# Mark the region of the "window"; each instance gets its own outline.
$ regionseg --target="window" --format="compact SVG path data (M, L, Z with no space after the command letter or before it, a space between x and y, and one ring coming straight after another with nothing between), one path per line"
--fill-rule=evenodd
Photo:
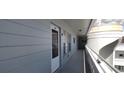
M58 56L58 32L52 29L52 58L54 58Z
M68 34L68 52L72 51L71 50L71 34Z

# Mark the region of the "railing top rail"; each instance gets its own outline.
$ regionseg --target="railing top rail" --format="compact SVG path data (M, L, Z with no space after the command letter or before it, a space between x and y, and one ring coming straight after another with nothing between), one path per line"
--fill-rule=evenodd
M94 54L98 56L98 58L100 58L108 67L109 65L109 69L110 67L114 72L119 73L119 71L115 68L114 68L107 62L106 61L104 58L99 55L92 49L87 46L85 47L88 48L94 53L96 53Z

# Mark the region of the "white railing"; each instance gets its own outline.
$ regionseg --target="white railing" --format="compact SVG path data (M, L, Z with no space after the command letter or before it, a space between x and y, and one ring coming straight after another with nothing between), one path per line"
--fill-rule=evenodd
M87 46L86 47L86 48L92 59L95 65L99 72L100 73L119 73L119 71L115 68L113 67L107 62L106 61L104 58L97 54L97 53ZM92 69L92 68L91 67L91 69Z

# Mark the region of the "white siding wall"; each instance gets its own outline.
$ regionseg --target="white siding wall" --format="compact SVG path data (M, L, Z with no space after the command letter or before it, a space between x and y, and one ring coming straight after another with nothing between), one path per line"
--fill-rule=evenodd
M45 20L7 20L0 20L0 72L50 72L51 50L51 36L50 27L49 29L50 24L49 21Z

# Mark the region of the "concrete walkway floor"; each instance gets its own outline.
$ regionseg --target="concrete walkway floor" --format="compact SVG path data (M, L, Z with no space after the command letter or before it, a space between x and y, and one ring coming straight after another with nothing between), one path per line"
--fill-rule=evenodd
M69 60L63 67L63 68L56 72L59 73L83 73L84 72L84 68L83 57L83 50L79 50L74 54L73 54L71 58Z

